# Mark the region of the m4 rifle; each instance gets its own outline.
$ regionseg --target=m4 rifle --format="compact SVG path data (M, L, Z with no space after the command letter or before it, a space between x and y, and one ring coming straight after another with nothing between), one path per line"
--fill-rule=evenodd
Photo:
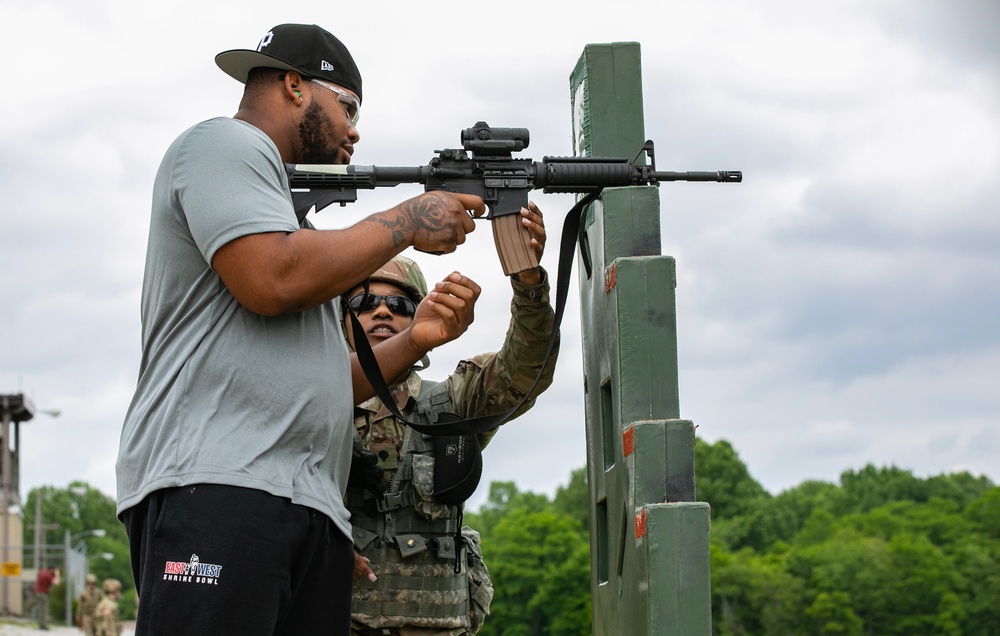
M540 189L545 193L597 193L606 187L653 185L670 181L703 181L737 183L742 181L741 171L675 172L655 170L654 143L647 140L633 160L623 157L545 157L540 161L512 156L528 147L530 137L527 128L495 128L482 121L461 132L462 149L438 150L427 166L397 167L350 165L286 164L296 214L301 221L314 206L318 211L333 203L344 205L357 200L357 190L391 187L404 183L423 183L426 192L438 190L477 195L486 203L497 249L506 276L538 266L537 258L530 246L530 236L520 222L520 209L528 206L529 191Z

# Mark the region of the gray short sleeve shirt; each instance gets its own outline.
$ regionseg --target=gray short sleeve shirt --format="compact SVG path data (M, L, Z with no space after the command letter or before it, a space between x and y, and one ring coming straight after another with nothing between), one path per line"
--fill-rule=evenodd
M142 355L138 384L124 422L117 465L118 512L131 507L155 490L195 483L216 483L259 489L325 513L350 537L350 527L342 496L350 463L352 427L352 394L348 350L340 329L340 304L333 302L301 312L268 318L249 311L236 302L210 264L217 249L235 239L253 233L301 231L292 208L286 175L276 147L260 130L236 119L218 118L194 126L179 137L166 152L155 181L141 303Z

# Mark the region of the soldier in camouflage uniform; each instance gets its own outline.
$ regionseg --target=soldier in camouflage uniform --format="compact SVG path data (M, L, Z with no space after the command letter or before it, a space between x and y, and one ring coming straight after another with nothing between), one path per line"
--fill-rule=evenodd
M478 632L488 612L493 590L482 556L478 532L461 525L461 506L438 503L433 496L433 461L431 438L410 428L390 414L377 397L356 407L356 428L362 444L377 456L387 493L380 496L350 485L347 496L356 547L356 574L352 605L352 636L469 636ZM467 417L498 413L514 407L531 388L541 368L554 321L546 272L539 267L512 276L512 316L504 343L498 353L486 353L461 361L454 373L442 383L424 381L413 371L392 391L398 407L408 419L433 422L441 410ZM364 292L360 287L348 295L361 311L358 318L372 345L406 329L415 307L429 292L423 275L414 262L399 255L370 277L370 293L380 296L375 307L361 306L357 296ZM540 260L544 247L545 233L540 210L534 204L521 212L524 224L532 234L532 246ZM512 417L520 416L552 382L556 348L533 395ZM480 445L486 445L496 429L479 435ZM347 315L345 325L351 347L355 344ZM386 296L403 296L411 301L410 305Z
M96 576L92 574L86 574L86 586L79 599L76 614L76 623L82 629L85 636L95 636L96 632L95 619L97 606L104 597L101 589L96 586Z
M122 587L120 581L113 579L106 579L102 585L105 596L98 604L96 609L95 630L96 636L120 636L122 628L119 616L118 599L121 593Z

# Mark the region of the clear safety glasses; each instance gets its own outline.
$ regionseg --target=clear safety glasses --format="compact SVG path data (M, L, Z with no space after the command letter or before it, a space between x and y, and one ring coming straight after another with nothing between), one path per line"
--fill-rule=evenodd
M324 80L314 79L310 79L310 81L330 90L338 94L338 101L344 108L352 126L356 126L360 116L360 102L355 96L341 88Z

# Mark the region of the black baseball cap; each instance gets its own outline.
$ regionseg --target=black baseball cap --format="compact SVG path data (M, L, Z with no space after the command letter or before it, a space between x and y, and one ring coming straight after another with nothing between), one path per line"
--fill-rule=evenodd
M296 71L308 78L322 79L344 87L356 93L360 101L362 97L362 81L360 73L350 53L344 44L329 32L316 25L284 24L273 27L261 38L255 50L240 49L224 51L215 57L216 63L224 72L241 82L245 83L249 72L252 68L263 67Z

